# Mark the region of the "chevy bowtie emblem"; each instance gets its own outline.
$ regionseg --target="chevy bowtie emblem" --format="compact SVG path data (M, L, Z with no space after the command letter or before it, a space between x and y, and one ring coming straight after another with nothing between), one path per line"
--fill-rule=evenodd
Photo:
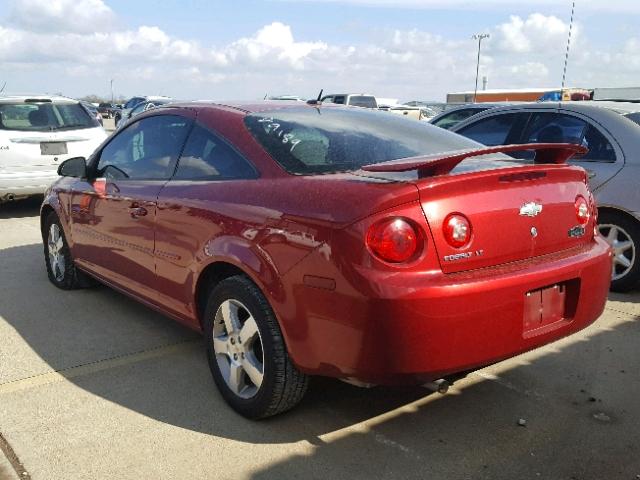
M520 207L519 214L521 216L535 217L542 211L543 207L535 202L526 203Z

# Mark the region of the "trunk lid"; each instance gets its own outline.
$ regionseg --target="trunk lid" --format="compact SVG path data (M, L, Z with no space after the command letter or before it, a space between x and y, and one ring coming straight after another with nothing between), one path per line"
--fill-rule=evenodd
M584 197L592 205L590 193L585 182L585 172L577 167L558 165L534 166L509 168L416 180L424 213L430 228L443 272L450 273L513 262L572 248L588 243L593 238L593 220L592 215L582 233L576 214L575 201L578 196ZM470 242L461 248L454 248L448 244L443 231L445 218L452 213L462 214L470 221L472 232Z
M51 132L26 132L10 130L0 130L0 144L3 148L0 152L0 169L5 169L15 173L24 172L46 172L51 171L55 172L59 164L66 159L78 156L88 157L93 151L107 136L103 129L97 127L95 128L69 131Z
M576 153L586 153L587 149L580 145L542 143L475 148L362 166L363 171L399 175L415 184L419 192L421 205L429 226L443 273L451 273L493 266L518 261L584 245L593 239L595 205L587 184L587 174L582 168L563 164ZM451 246L447 240L444 229L445 222L450 214L463 214L471 225L471 237L463 247ZM534 164L517 163L514 159L502 156L497 158L491 155L524 150L535 151ZM576 200L580 196L586 200L590 216L588 223L581 227L576 214Z

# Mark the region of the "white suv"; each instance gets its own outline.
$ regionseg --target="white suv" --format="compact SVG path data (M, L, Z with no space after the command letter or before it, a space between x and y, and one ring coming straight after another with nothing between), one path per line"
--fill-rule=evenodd
M58 178L57 171L58 165L68 158L77 157L88 157L93 151L108 136L100 124L81 105L77 100L63 97L62 96L0 96L0 203L43 193L50 184Z

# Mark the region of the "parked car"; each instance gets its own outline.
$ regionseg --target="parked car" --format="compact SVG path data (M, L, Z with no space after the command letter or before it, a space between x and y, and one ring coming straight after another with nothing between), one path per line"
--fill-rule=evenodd
M573 153L586 151L579 145L543 145L487 148L443 129L379 111L334 106L261 102L254 104L177 104L144 112L110 137L89 159L68 159L59 169L62 178L48 190L41 212L45 262L50 282L62 289L81 287L97 279L204 333L209 365L222 396L236 411L250 418L261 418L289 410L303 398L310 374L337 377L356 384L421 384L434 379L451 379L469 371L554 341L590 325L603 311L609 287L611 263L609 245L595 231L595 206L582 168L560 164ZM497 152L539 147L541 164L525 165Z
M589 173L589 183L599 205L598 214L600 232L614 248L612 276L612 289L616 291L627 291L637 286L640 275L640 167L640 104L636 103L582 101L582 102L520 104L492 109L474 116L452 128L455 132L487 145L501 145L514 143L567 142L580 144L590 148L587 154L574 157L571 163L585 168Z
M158 106L165 105L173 101L169 99L158 99L151 101L147 101L140 103L126 113L122 117L116 124L116 128L119 128L132 118L150 109Z
M116 125L120 122L122 118L128 118L129 112L135 107L141 103L148 101L156 101L171 100L171 97L161 96L134 96L128 100L120 110L119 112L116 112L114 117Z
M431 123L439 127L446 129L450 129L459 123L474 115L498 106L505 106L505 103L499 103L495 104L491 103L472 103L457 106L446 110L430 119Z
M429 109L434 112L434 116L443 112L449 109L456 107L461 104L450 104L442 102L428 101L414 100L403 103L405 105L410 106L414 106L425 107Z
M80 101L81 106L102 126L103 124L103 120L102 116L98 111L97 107L91 103L86 101Z
M419 107L412 107L404 105L398 105L390 107L385 111L399 115L403 115L403 116L417 120L423 120L424 113L423 108Z
M369 108L374 109L378 109L378 104L375 96L368 94L352 94L345 93L343 94L331 94L323 96L320 100L324 103L331 103Z
M289 101L304 101L305 99L299 96L293 95L280 95L276 96L270 96L264 99L266 100L270 100Z
M58 178L57 171L58 165L70 157L89 156L92 152L106 137L105 131L91 115L82 107L78 101L62 97L38 95L40 96L0 96L0 203L43 194L47 187Z
M101 114L103 118L113 118L120 109L115 104L107 103L100 103L97 108L98 112Z

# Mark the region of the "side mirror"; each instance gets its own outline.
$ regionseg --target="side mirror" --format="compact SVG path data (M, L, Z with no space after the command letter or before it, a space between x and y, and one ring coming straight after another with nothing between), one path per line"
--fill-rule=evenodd
M70 177L83 178L87 177L87 168L86 159L83 157L73 157L62 162L59 166L57 171L58 175L66 177Z

